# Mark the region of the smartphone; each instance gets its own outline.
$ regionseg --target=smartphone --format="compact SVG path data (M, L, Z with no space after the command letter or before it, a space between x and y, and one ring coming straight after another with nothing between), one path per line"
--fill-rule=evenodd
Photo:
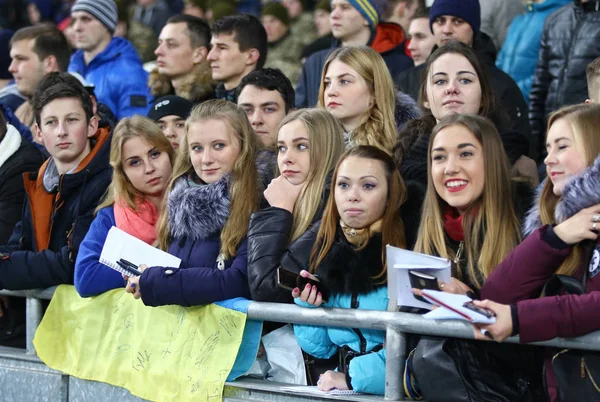
M493 312L484 308L476 306L472 301L468 301L470 302L464 302L463 307L485 316L487 318L492 318L495 316Z
M409 274L410 282L412 288L421 289L427 289L439 291L439 287L437 278L431 275L418 271L413 270L409 270ZM428 303L430 302L420 296L414 295L417 300Z
M302 290L307 284L311 284L311 286L317 286L318 291L321 292L322 300L324 302L328 301L329 292L319 280L314 280L309 278L305 278L294 272L289 271L281 267L277 271L277 279L279 287L291 291L297 287Z

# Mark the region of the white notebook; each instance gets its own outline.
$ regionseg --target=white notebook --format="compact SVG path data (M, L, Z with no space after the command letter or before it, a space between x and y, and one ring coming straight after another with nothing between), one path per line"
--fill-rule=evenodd
M103 264L123 274L129 274L116 263L121 259L126 260L138 266L144 264L148 266L161 266L179 268L181 263L181 259L152 246L137 238L113 226L109 231L99 261Z
M404 306L420 308L431 310L433 304L426 303L415 298L411 286L409 274L409 270L416 270L435 277L444 282L449 282L451 279L451 265L449 260L391 246L386 246L388 281L388 295L390 302L389 309L393 310L397 306Z

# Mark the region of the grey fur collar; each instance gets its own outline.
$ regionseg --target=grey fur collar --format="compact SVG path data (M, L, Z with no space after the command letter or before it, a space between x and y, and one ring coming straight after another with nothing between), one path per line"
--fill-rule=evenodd
M229 215L230 198L229 189L229 174L214 183L198 186L188 183L188 176L183 176L176 181L168 197L167 206L168 220L172 238L177 239L189 238L195 241L202 240L219 233L224 226Z
M580 174L571 179L565 186L562 196L555 209L555 222L560 223L573 216L581 210L600 203L600 155L595 160L593 164ZM524 221L523 228L523 233L526 237L542 225L539 208L539 204L543 183L537 188L535 203L528 213Z
M396 91L395 117L397 129L399 133L401 130L408 121L418 118L422 115L419 107L415 101L408 95L400 91Z

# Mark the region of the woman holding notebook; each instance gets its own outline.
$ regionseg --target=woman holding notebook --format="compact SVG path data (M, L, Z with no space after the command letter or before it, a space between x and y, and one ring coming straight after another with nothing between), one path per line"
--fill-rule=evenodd
M99 262L100 256L109 231L114 226L149 244L155 243L157 237L155 227L163 201L164 192L170 179L175 158L175 151L158 126L146 117L135 116L121 120L114 130L111 142L110 162L113 169L113 177L104 200L97 209L96 216L80 247L75 266L74 282L76 290L83 297L98 295L108 290L124 286L124 280L120 273Z
M600 223L600 139L596 130L600 125L600 105L582 104L567 107L555 112L549 119L546 146L548 153L545 162L548 176L525 222L524 231L527 237L491 274L481 290L482 298L490 299L478 304L493 311L497 317L496 323L485 327L498 343L513 335L519 335L522 342L542 341L558 337L577 337L600 329L600 246L598 242ZM547 355L546 372L548 391L551 401L564 400L583 400L571 395L556 381L553 368L561 359L550 359L557 351ZM583 387L587 381L582 373L580 383L571 385ZM580 367L578 358L576 370L578 379Z
M258 152L260 143L244 112L232 103L221 100L210 100L194 107L186 123L186 135L170 182L167 189L167 199L162 207L158 230L158 246L182 260L181 269L170 267L141 267L142 276L128 278L127 291L151 306L174 304L185 306L208 304L217 301L238 297L250 298L247 274L247 243L246 238L251 214L260 208L264 183L269 181L271 161Z
M298 272L309 267L310 272L302 271L298 286L291 292L297 305L315 309L320 306L377 310L387 310L388 305L385 245L389 244L398 247L405 247L405 233L400 211L406 196L406 190L392 159L384 150L371 146L358 146L345 152L333 173L332 189L320 222L314 225L293 243L281 264L289 270ZM294 325L294 331L299 344L307 353L318 358L329 358L340 352L340 364L336 371L328 371L322 374L318 383L319 389L326 391L334 389L376 394L384 394L386 353L383 346L385 331L351 329L304 325Z

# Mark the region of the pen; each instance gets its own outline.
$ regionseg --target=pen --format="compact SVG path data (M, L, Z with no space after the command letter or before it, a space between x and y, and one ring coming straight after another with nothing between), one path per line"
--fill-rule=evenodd
M117 264L126 271L136 276L141 276L142 272L141 272L137 269L138 267L134 264L126 260L122 259L121 259L117 262Z

